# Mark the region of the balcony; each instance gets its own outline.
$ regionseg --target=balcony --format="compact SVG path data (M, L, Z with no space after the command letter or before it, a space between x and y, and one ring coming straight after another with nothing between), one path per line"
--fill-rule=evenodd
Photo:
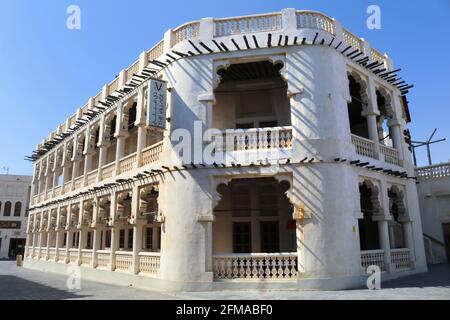
M218 280L247 279L288 280L297 279L298 269L297 256L297 252L291 253L254 253L232 254L215 254L213 257L213 268L214 278Z
M355 147L356 154L378 160L377 153L375 149L375 145L373 141L369 139L365 138L352 134L351 139L352 143ZM384 145L379 144L379 152L382 156L382 160L387 163L398 166L402 166L402 162L399 158L399 153L397 149Z
M221 133L213 136L214 146L215 153L223 153L225 158L234 159L246 155L250 155L253 161L269 159L283 159L291 157L292 145L292 127L287 126L285 127L259 128L245 129L228 129Z
M425 179L440 178L446 177L450 177L450 162L448 163L444 163L428 166L421 167L416 169L416 173L417 177Z
M114 161L107 164L102 167L102 171L100 181L108 179L114 176L124 174L133 170L133 169L159 161L162 150L162 141L149 146L142 150L142 158L140 166L137 162L137 152L133 153L122 158L119 162L119 167L117 172L115 172L116 168L116 162ZM32 204L34 205L39 203L71 192L86 186L90 186L98 182L99 169L97 168L72 180L66 182L61 186L57 186L32 197Z

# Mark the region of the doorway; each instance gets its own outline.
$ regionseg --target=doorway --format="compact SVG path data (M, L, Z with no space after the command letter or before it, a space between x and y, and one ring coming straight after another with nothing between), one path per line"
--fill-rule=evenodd
M8 257L11 259L15 259L17 255L24 255L25 247L25 239L23 238L12 238L14 239L10 239L10 243L8 253Z

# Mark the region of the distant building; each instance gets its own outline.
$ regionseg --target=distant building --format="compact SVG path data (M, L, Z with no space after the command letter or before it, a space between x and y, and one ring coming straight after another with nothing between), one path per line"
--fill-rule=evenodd
M417 168L418 185L417 186L422 222L426 256L428 264L440 263L450 261L450 162Z
M23 255L26 237L26 233L29 201L32 176L12 175L8 175L0 174L0 259L13 258L18 254Z

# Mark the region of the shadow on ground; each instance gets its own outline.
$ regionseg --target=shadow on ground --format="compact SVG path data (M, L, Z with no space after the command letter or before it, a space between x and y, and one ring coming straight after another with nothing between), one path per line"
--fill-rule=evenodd
M420 274L415 275L407 276L397 279L385 282L382 286L384 288L406 288L417 287L421 288L428 287L450 287L450 264L439 264L435 265L428 265L428 272Z
M0 275L0 300L61 300L79 298L88 297L85 295L78 295L71 292L54 288L40 283L9 275Z

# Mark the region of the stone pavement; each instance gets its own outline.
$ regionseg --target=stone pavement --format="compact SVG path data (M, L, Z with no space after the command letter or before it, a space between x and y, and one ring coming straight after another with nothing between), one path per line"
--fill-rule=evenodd
M254 290L242 291L189 292L177 292L173 293L152 291L106 284L83 280L81 284L81 290L68 290L66 284L67 276L41 272L16 267L14 261L0 261L0 300L11 299L31 299L42 300L53 299L57 300L64 299L100 299L113 300L146 299L151 300L174 299L229 299L244 300L248 299L279 300L300 299L298 300L336 299L340 300L345 299L359 300L364 299L399 299L404 300L427 299L441 299L450 300L450 264L445 264L431 266L428 273L410 276L383 283L381 290L371 290L365 289L338 291L290 291L284 290L258 291Z

